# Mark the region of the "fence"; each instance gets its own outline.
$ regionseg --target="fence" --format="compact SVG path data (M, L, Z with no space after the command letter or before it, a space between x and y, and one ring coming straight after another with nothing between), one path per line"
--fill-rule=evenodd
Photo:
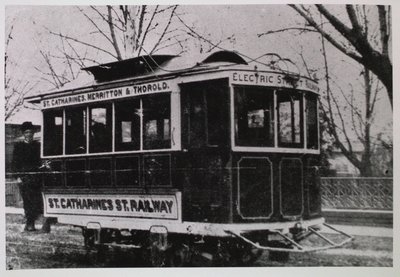
M385 210L393 210L393 178L379 177L376 178L372 177L367 178L359 177L334 177L330 178L324 177L321 181L322 207L326 209L340 209Z
M7 177L6 182L6 186L5 190L6 198L6 206L22 207L22 199L19 192L19 188L18 186L19 182L17 180L13 179L8 179Z

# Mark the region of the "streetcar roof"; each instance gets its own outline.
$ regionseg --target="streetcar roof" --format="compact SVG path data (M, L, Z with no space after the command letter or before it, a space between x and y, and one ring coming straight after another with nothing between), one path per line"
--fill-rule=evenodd
M139 80L171 78L184 74L217 70L232 70L236 69L253 70L262 70L288 74L299 75L299 73L292 73L295 71L300 71L296 67L291 73L287 64L285 71L278 67L273 63L268 64L260 62L258 59L253 59L243 56L237 52L224 50L195 56L155 55L146 55L120 61L82 68L82 73L74 80L64 85L62 88L26 97L29 102L39 102L42 97L46 97L57 96L62 93L74 92L77 90L90 89L99 86L116 84L122 82ZM277 54L271 54L279 57L278 61L289 62L294 65L289 59L281 59Z

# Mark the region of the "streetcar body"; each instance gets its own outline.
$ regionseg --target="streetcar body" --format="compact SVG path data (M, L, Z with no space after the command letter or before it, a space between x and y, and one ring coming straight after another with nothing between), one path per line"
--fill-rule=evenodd
M300 233L311 230L315 233L322 224L320 187L318 176L319 161L318 86L314 81L296 74L268 69L247 62L234 52L220 51L191 66L181 66L179 57L165 55L140 57L124 61L86 68L95 77L90 83L29 98L31 102L41 102L43 114L42 158L50 161L50 171L45 173L43 195L45 216L57 217L59 222L78 226L98 233L96 240L100 243L102 234L127 230L144 234L163 233L182 240L208 238L212 241L234 238L257 246L253 238L242 234L265 232L264 249L291 252L293 247L272 246L275 237L286 242ZM111 240L111 235L103 240Z

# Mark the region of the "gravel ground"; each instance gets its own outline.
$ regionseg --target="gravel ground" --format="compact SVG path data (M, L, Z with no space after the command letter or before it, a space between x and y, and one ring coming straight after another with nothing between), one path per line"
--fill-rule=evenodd
M6 215L6 265L8 270L19 269L54 268L82 268L105 267L146 267L147 265L136 252L130 251L113 249L107 252L106 257L99 257L95 251L87 251L83 246L83 239L80 228L58 224L53 229L50 234L30 233L23 232L23 217L19 215ZM309 266L341 266L393 267L393 239L389 237L378 237L356 236L354 240L343 248L303 254L297 253L291 254L288 262L282 263L268 260L268 253L264 253L254 266L263 267L289 267L294 266L298 267ZM39 220L37 228L42 224Z

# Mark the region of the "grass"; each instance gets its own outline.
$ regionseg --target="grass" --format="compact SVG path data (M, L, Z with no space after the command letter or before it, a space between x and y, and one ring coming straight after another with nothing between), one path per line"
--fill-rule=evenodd
M109 251L105 259L99 260L95 253L86 251L83 245L83 237L79 228L57 224L50 234L28 233L22 232L24 221L23 215L7 215L6 216L6 243L7 269L60 268L80 268L103 267L143 267L143 263L135 253L129 252L122 252L115 250ZM321 266L364 266L393 267L392 253L393 249L393 239L386 237L378 237L356 236L352 242L343 247L343 250L313 252L309 253L294 253L290 255L289 261L285 263L276 262L268 260L268 253L264 253L254 265L259 267L306 266L310 267ZM332 240L338 239L333 235L328 235ZM37 223L37 227L41 226L42 218Z

